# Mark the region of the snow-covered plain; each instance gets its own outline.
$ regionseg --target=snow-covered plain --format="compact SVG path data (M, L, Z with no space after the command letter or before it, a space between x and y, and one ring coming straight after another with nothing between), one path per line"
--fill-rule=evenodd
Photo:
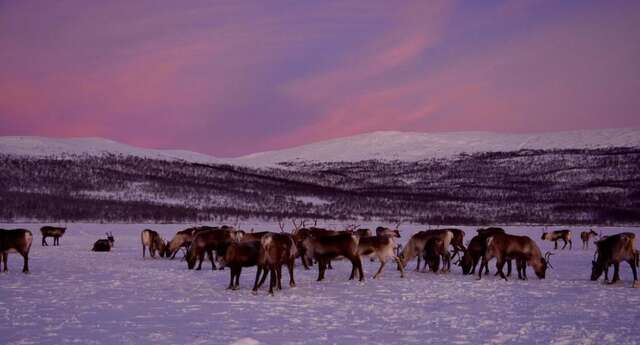
M288 278L284 277L283 290L270 297L265 288L256 295L250 292L255 269L244 269L239 292L226 290L229 271L214 271L205 263L202 271L189 271L182 260L141 259L140 231L145 228L155 229L168 239L178 230L194 225L96 224L70 224L58 247L40 247L40 224L0 224L2 228L29 228L35 235L30 257L30 274L21 274L22 260L16 253L9 256L9 273L0 273L0 344L228 344L232 343L251 344L389 344L393 343L472 344L635 344L640 343L640 289L631 288L631 272L626 264L621 267L622 283L612 286L588 280L593 250L582 250L578 234L583 228L575 228L573 251L557 251L551 260L555 268L549 271L545 280L540 280L529 270L530 281L511 280L506 282L491 275L478 281L476 277L462 275L458 266L450 274L414 273L415 262L411 262L406 276L403 280L390 264L380 279L370 279L378 264L365 260L366 281L347 281L351 266L345 261L336 262L323 283L316 282L316 267L307 272L296 265L296 288L288 288ZM105 231L112 231L116 239L113 253L96 253L89 251L93 242L104 235ZM543 250L553 249L551 242L541 243L539 227L506 227L508 232L529 235L537 241ZM276 224L242 223L241 228L278 231ZM402 225L403 244L412 233L425 226ZM640 235L640 229L620 228L602 228L604 235L630 230ZM476 232L470 227L463 227L469 239Z

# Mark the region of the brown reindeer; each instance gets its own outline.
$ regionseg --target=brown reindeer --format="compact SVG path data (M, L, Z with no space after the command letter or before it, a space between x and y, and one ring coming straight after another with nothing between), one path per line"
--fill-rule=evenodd
M594 237L598 235L596 232L591 229L587 232L581 232L580 236L583 244L582 249L588 249L589 245L589 239L590 241L591 237Z
M239 280L241 273L243 267L250 267L258 265L258 274L259 276L263 268L259 265L259 260L261 248L261 244L260 240L244 240L239 242L231 242L228 246L222 259L221 265L230 268L230 281L228 289L237 290L239 287ZM266 270L263 274L266 275Z
M311 235L303 240L302 245L305 249L305 256L318 260L319 272L317 281L323 280L327 264L331 259L342 256L349 260L352 264L352 273L349 279L353 279L357 270L360 281L364 280L364 276L362 267L362 263L358 254L359 236L347 233L342 233L332 236L319 236Z
M614 275L611 284L615 283L620 280L619 273L619 264L626 261L631 267L633 275L633 286L638 288L638 278L636 269L638 257L638 253L635 248L634 244L635 240L635 234L627 232L609 236L604 239L595 242L597 249L595 253L598 257L592 263L592 267L591 280L596 281L605 271L605 281L608 281L608 269L610 265L614 265Z
M286 265L289 272L290 279L289 283L291 288L295 286L294 273L294 261L298 254L296 246L292 235L287 233L272 233L264 236L261 240L261 246L259 262L259 266L270 272L270 280L269 293L272 294L275 286L278 290L282 290L281 282L282 270L282 266ZM258 283L259 269L256 273L256 277L253 290L255 293L265 280L266 274Z
M554 249L557 250L558 244L558 240L562 240L564 243L563 247L560 249L564 250L568 243L570 251L572 248L572 234L570 230L559 230L551 232L543 232L541 239L554 242Z
M48 242L47 244L46 239L48 237L53 237L54 241L53 242L53 246L59 246L59 238L63 236L66 230L66 228L62 227L44 226L40 229L42 236L42 246L48 246Z
M146 229L141 232L142 254L144 260L145 256L145 251L148 247L149 254L154 259L157 252L161 257L165 257L165 249L166 245L165 242L159 234L158 232L148 229Z
M190 246L194 236L198 233L203 231L212 230L221 230L219 229L229 230L233 228L224 224L222 227L201 226L188 228L184 230L179 231L175 234L173 238L166 246L166 251L165 256L173 260L181 247L187 250Z
M427 240L423 253L423 257L426 266L427 264L433 273L437 273L440 267L440 262L441 257L445 258L448 257L448 252L444 245L444 241L438 237L432 237ZM443 262L443 272L444 270L444 266L450 266L450 262Z
M373 277L375 279L382 274L383 269L389 259L393 259L401 269L401 278L404 278L404 271L402 268L400 259L396 256L395 249L396 246L393 237L389 236L368 236L364 237L360 237L358 244L358 254L360 257L365 256L375 256L380 263L380 267ZM355 276L355 266L352 269L352 276Z
M193 238L186 256L187 265L189 269L194 269L196 261L198 261L198 266L195 270L200 270L204 259L205 253L207 253L212 265L212 270L216 270L217 268L214 261L214 252L220 256L224 255L225 250L230 243L238 240L238 236L237 232L233 230L209 229L210 230L199 231Z
M515 259L517 267L519 279L527 280L526 273L526 264L531 265L537 277L544 280L547 267L552 267L549 263L550 252L543 257L538 246L532 239L527 236L520 236L498 233L488 239L487 249L482 262L482 266L487 265L492 258L496 258L497 262L496 266L498 273L503 279L508 280L502 270L505 264L508 260ZM482 268L479 271L479 280L482 276Z
M8 263L8 253L14 251L23 256L23 272L28 274L29 270L28 261L28 256L33 239L33 235L29 230L23 229L14 229L10 230L0 229L0 263L4 263L3 272L8 271L7 261Z
M403 267L406 267L408 262L417 257L417 262L416 271L420 271L420 261L426 244L429 239L433 237L438 237L443 240L446 249L448 248L453 238L453 233L449 230L440 229L436 230L431 230L421 231L413 235L405 245L399 256ZM426 270L426 262L423 269Z
M107 234L106 232L107 238L105 239L100 239L95 242L92 248L92 251L101 252L109 252L114 245L115 241L113 234L108 232Z
M466 249L464 245L464 239L465 233L463 230L455 228L448 228L440 230L447 230L451 232L453 234L453 238L451 240L450 244L453 248L454 250L452 256L453 257L454 257L460 253L464 253ZM448 248L447 246L447 250L448 252Z
M462 268L463 274L475 274L476 266L481 262L482 258L485 254L487 247L487 239L492 236L498 233L506 233L502 228L490 227L491 228L477 229L477 235L472 238L467 247L459 263ZM488 265L483 267L482 265L480 269L485 269L485 274L489 273ZM508 276L510 275L511 267L511 261L508 261Z

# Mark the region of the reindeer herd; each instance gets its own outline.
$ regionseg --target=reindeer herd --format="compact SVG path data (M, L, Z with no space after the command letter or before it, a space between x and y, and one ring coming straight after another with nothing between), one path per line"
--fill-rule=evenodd
M402 279L409 261L417 260L415 271L450 272L452 260L461 268L463 274L475 274L477 269L478 279L489 273L488 263L495 258L497 275L506 280L511 274L512 262L515 261L518 279L527 280L527 267L531 267L538 279L544 279L549 268L553 268L550 261L551 252L543 254L534 240L527 236L519 236L506 233L503 228L493 227L477 229L477 234L464 246L465 232L459 229L451 228L420 231L412 235L404 246L396 243L401 236L398 223L395 228L379 227L374 231L352 225L343 230L325 229L314 226L306 227L306 222L293 222L293 230L286 233L284 223L279 222L281 232L247 232L225 225L217 227L201 226L178 231L170 241L165 241L158 232L148 229L141 231L142 256L175 258L180 251L184 252L184 256L188 269L200 270L205 257L210 261L213 270L228 268L230 272L229 289L239 289L239 279L243 268L257 266L253 289L256 293L270 275L269 293L282 289L282 267L286 266L289 276L289 286L295 286L294 272L295 260L299 259L303 268L308 270L315 264L318 268L317 281L322 281L327 271L332 269L331 262L339 259L351 262L350 279L364 280L363 257L378 261L380 265L373 278L378 278L382 274L387 262L393 261ZM580 234L584 249L588 249L588 243L592 238L599 237L595 242L596 248L592 265L591 280L598 280L603 272L608 282L608 270L613 264L614 270L611 283L619 282L619 267L621 262L628 262L633 274L633 286L638 287L637 267L640 263L640 253L635 247L635 234L626 232L604 237L591 230ZM27 229L0 230L0 260L7 272L7 254L14 251L22 255L24 260L23 272L29 272L28 255L33 239L32 233ZM541 239L554 242L554 249L558 248L558 241L563 241L562 249L572 249L572 235L569 229L542 233ZM47 246L46 237L54 237L53 245L57 247L67 228L44 226L41 230L43 246ZM109 252L113 248L115 241L113 233L106 233L107 237L96 241L92 247L93 251ZM506 263L508 273L503 272Z

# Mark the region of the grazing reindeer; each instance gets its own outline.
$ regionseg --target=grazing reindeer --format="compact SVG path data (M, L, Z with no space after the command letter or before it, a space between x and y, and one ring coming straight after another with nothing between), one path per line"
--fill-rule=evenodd
M8 271L7 261L8 263L8 253L14 251L19 253L23 258L23 273L29 273L28 256L33 239L33 235L29 230L23 229L16 229L10 230L0 229L0 262L4 264L3 270L4 272Z
M440 257L447 258L448 256L448 252L444 245L444 241L438 237L431 237L426 243L424 248L423 257L426 265L428 265L430 269L433 273L437 273L440 267ZM443 262L443 271L445 266L450 266L450 262Z
M259 264L265 271L269 269L270 275L270 280L269 293L273 295L273 288L277 286L278 291L282 289L281 282L282 270L282 266L286 265L289 272L290 279L289 283L291 288L295 286L294 273L294 261L298 254L296 245L292 235L285 233L272 233L266 235L262 238L260 243L261 247L260 253ZM259 283L258 278L260 274L260 269L256 273L256 277L253 291L256 292L266 277L265 273Z
M465 232L459 229L455 228L448 228L444 229L440 229L442 230L446 230L450 231L453 235L453 239L452 237L450 244L454 249L452 256L453 257L454 257L460 253L461 251L463 254L466 249L464 245L464 240ZM448 251L448 246L447 249Z
M146 229L141 232L142 254L143 258L145 258L145 249L148 248L149 253L152 258L155 258L156 252L159 253L160 257L165 257L165 249L166 245L165 242L159 234L158 232L148 229Z
M402 268L400 259L396 256L395 249L396 246L393 237L389 236L368 236L364 237L360 237L358 244L358 254L360 257L365 256L375 256L380 263L380 267L373 277L375 279L382 274L383 269L389 259L394 259L401 269L401 278L404 278L404 271ZM355 267L353 267L351 276L355 276Z
M446 249L448 248L453 238L453 233L449 230L439 229L441 230L431 230L421 231L413 235L406 244L399 256L402 263L402 267L406 267L408 262L417 257L417 262L416 271L419 271L420 267L420 260L424 251L425 246L428 240L433 237L438 237L443 240ZM445 261L449 259L445 257ZM424 268L426 270L426 262ZM447 251L447 256L449 255Z
M54 239L53 246L59 246L59 238L63 236L66 230L66 228L60 227L46 226L42 226L40 230L42 235L42 246L48 246L48 242L47 244L46 239L48 237L53 237Z
M529 264L533 268L536 275L541 279L545 278L547 267L552 267L549 263L549 258L552 253L546 253L543 258L539 248L533 240L527 236L520 236L498 233L488 239L487 249L483 259L481 268L479 271L479 280L482 276L482 266L487 265L490 260L495 257L497 261L496 267L500 276L507 281L507 279L502 270L505 263L511 259L516 259L519 279L527 279L526 274L526 265Z
M487 247L487 239L492 236L498 233L506 233L502 228L490 227L491 228L480 229L476 230L478 234L471 239L460 261L460 265L462 268L463 274L474 274L478 263L481 262L482 258L485 254ZM511 270L511 262L509 259L508 264L508 276ZM485 274L489 273L488 265L484 266ZM483 269L482 265L480 269Z
M236 231L232 230L219 230L212 229L198 232L193 238L191 244L187 253L186 258L188 269L193 269L197 259L198 263L196 270L200 270L203 262L205 253L208 255L212 265L212 270L216 270L213 253L215 251L217 255L223 255L228 245L232 242L238 240L238 235Z
M114 236L110 233L106 233L107 237L107 239L100 239L95 242L92 248L92 251L101 252L106 252L110 251L113 246L115 241Z
M352 273L349 280L353 280L357 268L360 281L364 280L364 276L362 267L362 263L358 254L359 237L355 235L347 233L342 233L334 236L320 236L310 235L302 241L302 245L305 249L305 255L318 261L319 271L317 281L323 280L327 264L330 260L339 256L343 256L352 262Z
M608 281L608 269L610 265L614 265L614 275L611 284L615 283L620 280L619 273L619 263L625 261L631 266L634 281L633 284L634 287L639 287L636 267L638 258L638 252L634 249L635 234L631 233L620 233L618 234L609 236L602 240L595 242L597 249L595 254L598 257L592 261L592 267L591 280L596 281L605 271L605 281Z
M544 231L540 239L554 242L554 249L557 250L558 244L558 240L563 240L564 244L561 249L564 250L568 243L570 251L572 248L572 234L570 230L558 230L550 233Z
M205 226L193 227L177 232L173 238L166 246L166 251L165 256L173 260L180 249L180 248L184 248L186 250L189 248L194 237L197 233L209 230L229 230L233 228L224 224L221 228L215 227Z
M262 270L262 266L259 265L259 256L260 256L261 244L260 240L245 240L240 242L231 242L227 248L222 260L221 265L226 266L230 268L230 283L227 289L237 290L239 288L239 278L243 267L252 267L258 265L258 272L257 273L259 276ZM266 270L263 275L266 276Z
M592 236L594 237L598 235L596 232L591 229L587 232L581 232L580 236L583 244L582 249L588 249L589 245L589 241Z

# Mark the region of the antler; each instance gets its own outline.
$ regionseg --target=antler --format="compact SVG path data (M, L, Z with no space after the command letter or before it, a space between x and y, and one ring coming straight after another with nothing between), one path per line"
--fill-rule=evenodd
M401 226L402 221L398 221L396 225L395 224L395 229L398 230L399 230L400 224Z
M278 224L280 228L281 232L285 232L284 229L284 222L282 220L278 220Z

